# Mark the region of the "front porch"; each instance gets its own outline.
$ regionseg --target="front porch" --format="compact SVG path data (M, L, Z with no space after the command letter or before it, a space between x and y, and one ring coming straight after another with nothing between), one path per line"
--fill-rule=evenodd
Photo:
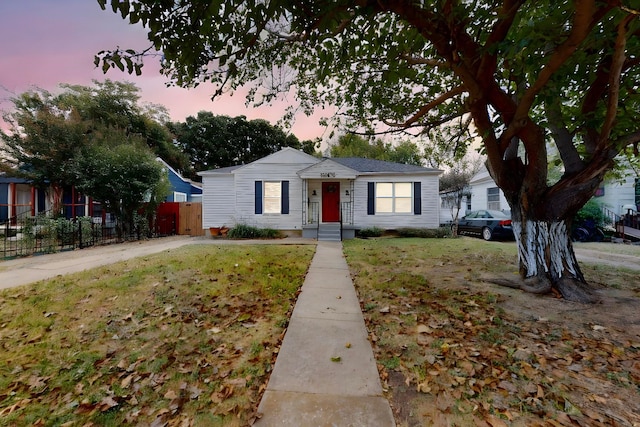
M344 239L350 239L355 237L354 215L354 179L341 179L334 176L322 177L326 179L303 179L302 227L303 237L331 241L340 241Z

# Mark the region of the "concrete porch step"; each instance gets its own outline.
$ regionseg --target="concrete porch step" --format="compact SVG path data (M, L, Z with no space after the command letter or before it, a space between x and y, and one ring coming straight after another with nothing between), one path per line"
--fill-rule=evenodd
M331 223L329 224L320 224L318 228L318 238L317 236L318 241L330 241L337 242L341 241L341 228L339 223Z

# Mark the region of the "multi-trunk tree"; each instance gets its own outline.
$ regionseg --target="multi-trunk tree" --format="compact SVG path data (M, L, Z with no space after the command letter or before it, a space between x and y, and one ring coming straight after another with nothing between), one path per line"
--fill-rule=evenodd
M350 127L363 126L378 129L379 124L425 132L444 123L472 123L487 157L488 170L510 203L519 251L522 288L536 293L557 289L565 298L578 301L596 300L579 267L569 237L570 219L592 195L621 152L632 146L637 157L640 138L638 94L640 47L638 5L628 0L527 1L523 0L467 1L364 0L360 1L249 1L231 0L223 2L97 0L103 8L109 7L132 23L140 23L149 29L150 48L162 51L162 71L177 85L192 86L209 81L217 85L216 93L255 82L251 95L261 102L271 100L274 93L294 89L298 100L307 110L322 104L337 105L341 123ZM97 54L96 60L105 70L112 66L139 72L144 53L117 49ZM555 182L547 182L548 144L553 144L562 159L564 174Z

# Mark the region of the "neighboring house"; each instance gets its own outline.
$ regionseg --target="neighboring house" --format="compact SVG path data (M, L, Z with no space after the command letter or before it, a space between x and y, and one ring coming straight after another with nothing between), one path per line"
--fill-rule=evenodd
M629 175L622 182L616 181L604 181L596 192L593 198L599 205L616 216L625 215L630 208L638 211L640 203L640 178ZM502 191L497 186L484 167L470 182L472 196L471 199L471 210L481 210L479 209L510 211L510 208L506 200Z
M6 221L10 218L20 217L26 215L33 215L45 211L50 208L45 192L34 187L25 179L5 176L4 174L0 174L0 223Z
M640 207L640 178L634 176L628 175L621 181L605 181L596 192L593 198L597 203L608 211L616 215L621 216L627 214L629 209L631 209L637 212Z
M202 202L202 187L200 183L197 183L185 178L162 159L158 157L156 160L163 164L168 173L168 178L171 185L171 192L166 199L167 202Z
M484 166L470 181L469 185L471 189L471 201L469 210L494 210L503 211L506 213L510 213L510 208L502 191L491 177L487 169Z
M471 210L471 197L468 195L464 195L461 200L459 210L458 210L456 201L458 196L456 192L440 192L440 226L449 226L454 222L456 211L458 211L457 219L459 219L466 215L467 212ZM470 191L470 186L464 192Z
M440 170L362 158L317 158L295 149L287 147L278 152L248 164L199 172L203 179L203 227L208 228L244 224L281 230L290 234L322 239L328 230L337 230L338 238L352 238L359 229L375 227L388 230L406 227L434 228L439 226L439 202L438 191Z

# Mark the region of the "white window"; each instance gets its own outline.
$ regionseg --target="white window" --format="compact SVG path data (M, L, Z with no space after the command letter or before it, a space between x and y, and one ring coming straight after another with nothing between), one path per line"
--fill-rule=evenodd
M498 187L487 188L487 210L501 210L500 205L500 191Z
M264 213L281 213L281 197L282 193L281 186L281 182L280 181L276 182L264 182Z
M376 183L376 189L375 194L376 198L375 203L376 203L375 210L376 213L412 213L412 209L413 205L412 200L412 194L413 184L410 182L388 183L380 182L382 183Z
M187 200L187 195L186 193L178 192L174 192L173 194L173 198L174 202L186 202Z

